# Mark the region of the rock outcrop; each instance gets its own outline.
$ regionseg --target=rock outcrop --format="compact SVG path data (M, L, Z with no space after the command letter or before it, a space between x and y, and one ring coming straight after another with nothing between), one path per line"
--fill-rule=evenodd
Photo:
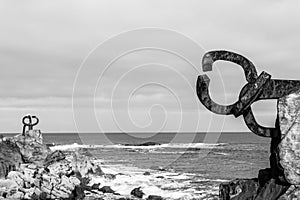
M68 152L56 151L51 151L48 146L44 144L42 135L39 130L30 130L22 134L12 137L5 137L0 139L0 199L21 200L25 199L44 200L56 199L63 200L79 200L112 199L136 200L142 198L144 195L140 188L133 189L131 195L121 195L116 192L108 185L98 183L93 181L98 178L109 180L115 179L117 175L111 174L105 174L97 162L95 162L92 158L85 156L77 151ZM147 199L163 199L159 196L149 195Z
M279 118L282 137L281 142L279 146L280 151L280 162L284 170L285 177L287 181L291 184L296 185L300 185L300 126L300 91L289 95L281 99L278 104L278 108L280 119Z
M84 199L86 191L97 191L101 193L98 185L89 186L89 176L92 175L104 176L105 175L99 166L94 163L88 158L76 154L67 156L62 151L56 151L52 152L43 142L42 133L38 130L29 130L24 135L22 134L12 137L2 138L0 142L0 199Z
M278 101L278 118L275 125L276 131L280 133L277 137L273 137L271 143L270 168L268 169L260 170L257 182L255 178L250 180L246 179L237 180L224 184L220 184L220 200L237 200L241 199L262 200L278 200L300 199L300 89L291 94L281 98Z

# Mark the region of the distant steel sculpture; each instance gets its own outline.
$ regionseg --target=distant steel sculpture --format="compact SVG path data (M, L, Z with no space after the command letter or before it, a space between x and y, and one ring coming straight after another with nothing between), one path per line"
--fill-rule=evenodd
M238 64L243 68L247 82L248 82L241 90L238 101L231 105L220 105L216 103L210 98L209 91L209 84L210 80L207 75L202 75L198 76L197 84L196 88L198 97L202 104L209 110L217 114L226 115L233 115L236 117L243 115L245 123L250 130L257 135L265 137L270 137L275 138L280 137L280 129L278 125L275 127L266 127L259 125L255 119L250 105L257 101L267 99L277 99L295 92L300 86L300 81L296 80L285 80L271 79L271 75L264 71L258 76L256 69L253 63L243 56L236 53L222 50L221 50L207 52L204 56L202 62L202 67L204 72L208 71L212 71L212 66L215 61L222 60L232 62Z
M39 119L35 116L27 115L25 116L24 116L22 120L23 124L23 135L25 135L26 129L27 126L28 128L28 130L32 130L33 128L33 126L35 126L39 123ZM33 120L34 118L35 122L33 124Z

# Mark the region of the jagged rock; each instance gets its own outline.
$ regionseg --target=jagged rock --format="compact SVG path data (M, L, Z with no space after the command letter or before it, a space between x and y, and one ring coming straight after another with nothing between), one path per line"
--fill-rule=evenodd
M300 188L294 185L293 185L285 192L286 193L279 197L278 200L290 200L299 199L300 193Z
M64 160L66 158L65 154L61 151L57 150L59 151L55 151L48 155L47 156L44 161L44 165L48 166L49 165L53 163L57 162L61 160Z
M74 174L74 172L70 161L66 160L62 160L58 162L56 162L51 164L46 167L46 171L49 171L50 174L56 174L60 176L63 175L69 176L73 174Z
M24 162L27 163L34 163L41 166L48 155L52 153L50 149L45 145L43 143L43 139L40 130L30 130L26 132L24 133L26 134L20 134L14 137L8 139L12 142L16 144L19 148Z
M24 187L24 174L20 172L16 171L12 171L8 173L7 178L8 179L14 181L18 186L18 187L22 188L20 187Z
M92 174L105 175L99 166L85 157L81 156L82 157L77 156L73 159L67 158L63 152L59 151L52 152L47 146L43 144L42 136L39 130L30 130L25 133L25 135L19 135L9 138L3 138L0 142L0 173L5 179L0 179L0 199L2 197L6 199L73 199L83 199L85 195L83 190L99 190L99 185L88 186L88 177ZM106 187L106 192L110 192L109 191Z
M265 187L260 188L259 192L256 197L255 200L277 200L280 196L284 194L290 186L291 185L283 185L280 183L278 183L278 180L272 179L271 179L263 186Z
M12 180L2 179L0 179L0 196L5 198L9 198L15 195L18 191L18 184Z
M220 200L250 200L254 199L257 193L259 187L258 180L256 179L237 179L228 183L224 183L220 184L220 188L219 195Z
M19 149L17 145L14 143L4 138L0 143L0 178L5 178L10 171L18 169L21 163L23 163L23 160Z
M84 177L90 174L95 175L100 175L98 176L104 175L104 174L102 170L99 166L92 162L91 161L91 160L86 157L82 156L79 155L78 152L75 152L75 154L73 154L72 166L74 170L75 171L79 173L83 177Z
M134 196L139 198L143 198L144 193L143 192L141 189L141 187L140 187L133 189L130 194Z
M300 157L300 89L294 93L279 99L278 104L278 108L279 120L282 137L281 143L279 145L279 149L280 163L284 170L284 174L286 179L290 184L299 185L300 183L300 161L299 163Z

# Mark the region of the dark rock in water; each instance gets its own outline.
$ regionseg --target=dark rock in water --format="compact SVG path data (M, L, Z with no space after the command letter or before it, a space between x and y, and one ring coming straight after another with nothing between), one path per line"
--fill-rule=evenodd
M220 200L251 200L255 198L257 192L259 187L258 180L256 179L237 179L228 183L222 183L220 186L219 196Z
M147 171L142 174L146 176L150 175L150 172Z
M108 186L105 186L101 188L98 190L104 193L113 193L114 195L115 191L113 190Z
M142 187L138 187L138 188L133 189L130 194L136 197L141 198L142 198L144 194L142 190L140 188Z
M156 178L164 179L164 176L157 176Z
M144 142L146 143L134 144L122 144L125 146L148 146L161 145L160 143L154 142Z
M266 168L266 169L259 170L258 179L260 187L263 187L272 177L272 170L270 168Z
M160 166L153 166L151 167L150 168L150 169L160 171L166 171L168 170Z
M162 200L164 199L160 196L154 195L149 195L147 199L145 200Z
M55 143L46 143L45 145L48 147L52 147L56 145Z
M220 187L219 196L220 200L277 200L280 196L284 194L290 186L288 185L284 185L276 180L272 178L273 179L269 179L266 183L266 177L268 177L270 172L270 170L265 170L260 173L260 177L261 177L265 178L263 180L253 179L237 179L228 183L224 183L220 185ZM260 185L260 183L264 183L264 185ZM267 174L262 174L265 173Z
M271 179L263 186L265 187L260 188L259 192L256 197L255 200L276 200L287 191L290 186L291 185L283 185L276 180L275 179Z
M94 184L91 186L91 190L92 189L96 190L99 189L101 184L99 183L98 184Z
M108 179L115 179L116 177L116 175L112 174L104 174L103 172L103 176Z

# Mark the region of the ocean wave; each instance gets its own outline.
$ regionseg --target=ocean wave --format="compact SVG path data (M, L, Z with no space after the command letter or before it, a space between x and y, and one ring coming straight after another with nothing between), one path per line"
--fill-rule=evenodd
M156 144L146 146L133 144L133 145L128 144L124 145L123 144L107 145L94 145L82 144L72 143L74 144L55 145L50 147L51 150L72 150L82 148L82 149L101 148L114 148L135 149L147 149L168 148L189 149L210 149L220 147L227 145L227 143L176 143L160 144L154 143Z
M101 166L104 173L108 173L115 174L115 179L108 179L104 177L92 177L90 184L99 183L102 185L110 186L113 190L122 195L129 195L130 191L135 188L140 187L146 196L155 194L161 196L165 199L184 199L188 200L195 199L207 199L208 195L214 194L216 197L218 194L218 187L214 184L209 184L208 186L206 181L205 184L192 184L192 180L195 178L203 181L205 180L209 182L209 179L205 179L204 177L200 177L194 174L165 171L148 169L144 169L138 168L134 166L122 165L105 165L101 165ZM144 174L148 171L147 175Z

